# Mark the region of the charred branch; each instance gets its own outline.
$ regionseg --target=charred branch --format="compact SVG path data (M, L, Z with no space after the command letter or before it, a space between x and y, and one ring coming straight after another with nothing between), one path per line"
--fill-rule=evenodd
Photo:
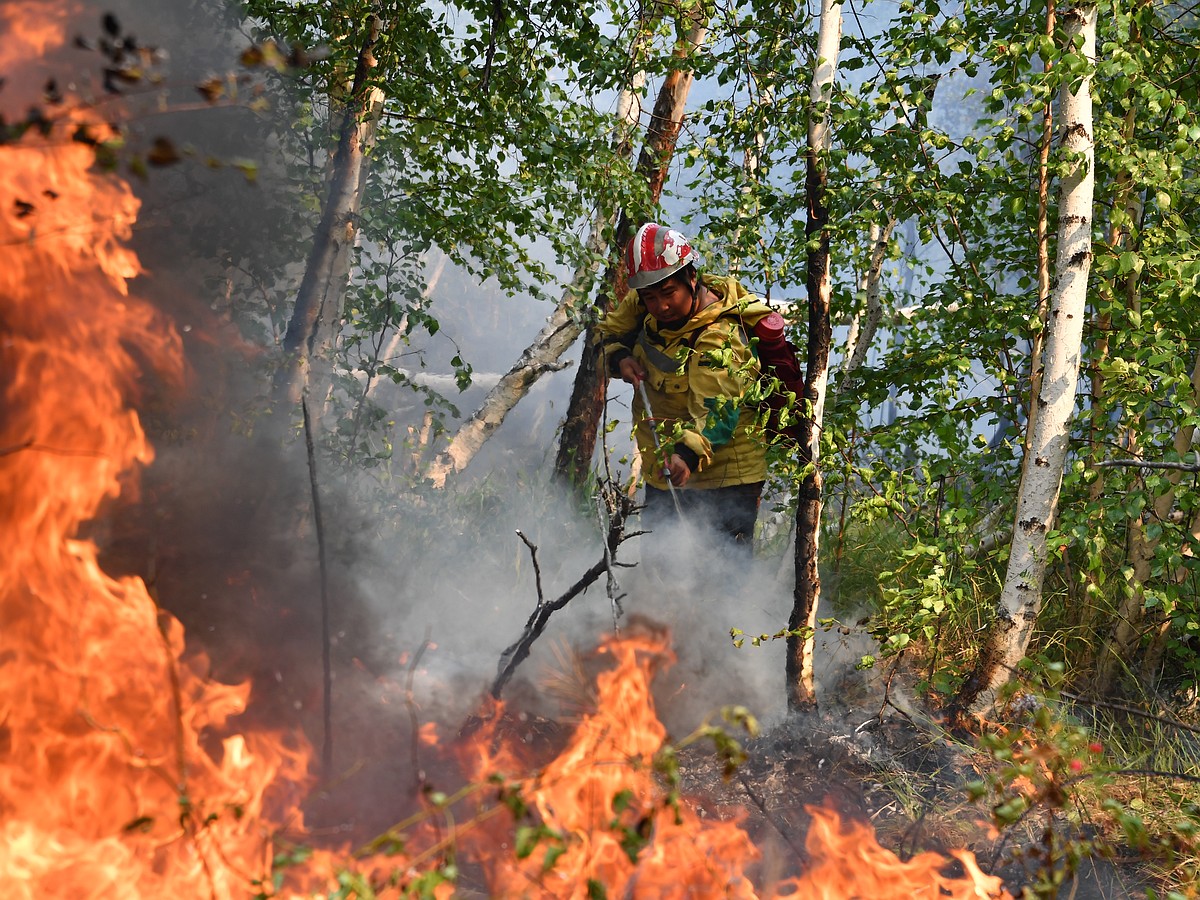
M610 573L616 562L617 549L623 541L632 536L625 533L625 524L634 507L634 500L610 485L603 489L603 501L607 504L608 526L604 550L600 560L590 567L577 581L555 600L546 602L542 590L540 568L537 559L537 549L520 530L518 535L530 550L533 560L538 598L536 607L527 622L521 637L501 654L497 676L491 688L491 696L497 700L517 668L528 656L533 644L544 631L552 614L566 606L570 601L583 592L603 574Z

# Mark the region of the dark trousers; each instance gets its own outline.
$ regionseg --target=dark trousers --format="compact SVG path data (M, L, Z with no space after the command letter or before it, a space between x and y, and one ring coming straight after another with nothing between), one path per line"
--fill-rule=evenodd
M670 491L657 489L649 485L645 485L645 502L642 517L647 528L653 531L657 523L668 522L682 515L688 521L695 524L706 523L735 542L749 548L752 543L760 499L764 482L707 489L676 489L674 493L680 504L678 513Z

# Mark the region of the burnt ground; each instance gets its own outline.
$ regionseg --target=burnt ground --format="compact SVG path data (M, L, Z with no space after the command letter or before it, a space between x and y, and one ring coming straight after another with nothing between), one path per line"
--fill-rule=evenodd
M711 745L689 747L679 758L684 793L698 801L708 814L724 816L735 806L746 811L743 826L764 853L764 866L769 869L773 859L800 860L801 870L808 855L803 842L811 819L808 806L834 807L842 817L871 822L879 843L905 860L918 852L965 848L973 853L984 872L1001 877L1012 896L1108 900L1147 896L1148 876L1135 860L1124 863L1085 857L1070 875L1058 865L1059 890L1037 887L1047 873L1042 863L1047 821L1045 809L999 835L988 823L987 807L970 802L966 785L981 778L986 761L981 754L915 710L877 703L856 708L841 707L794 717L743 745L748 757L732 777L726 778L723 765ZM1068 827L1059 815L1053 829L1057 838L1066 839ZM951 859L945 871L952 875L961 873L961 866Z

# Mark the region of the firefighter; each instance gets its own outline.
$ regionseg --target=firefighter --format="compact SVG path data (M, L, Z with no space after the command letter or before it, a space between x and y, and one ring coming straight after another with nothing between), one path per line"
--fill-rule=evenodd
M682 232L654 223L642 225L626 248L625 263L630 291L599 323L598 330L609 374L634 386L635 432L646 484L644 517L649 526L674 516L702 519L746 547L751 543L766 472L766 448L757 426L758 406L743 399L760 374L744 325L771 313L770 308L749 293L734 277L698 273L700 258Z

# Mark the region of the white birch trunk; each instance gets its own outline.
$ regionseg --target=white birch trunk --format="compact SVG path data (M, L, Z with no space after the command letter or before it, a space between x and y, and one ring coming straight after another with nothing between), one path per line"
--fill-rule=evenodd
M284 360L274 379L277 396L295 404L308 389L313 360L329 353L337 332L349 268L350 253L358 237L358 224L368 151L375 135L384 100L383 90L366 82L375 64L373 48L380 35L383 22L378 16L372 16L359 56L335 156L329 191L283 343Z
M370 153L374 146L385 99L383 90L372 87L368 93L363 119L357 125L355 143L357 150L347 164L352 167L353 188L347 195L336 200L340 204L335 214L345 225L336 239L336 248L325 272L318 290L321 300L311 340L308 364L308 388L314 407L314 421L324 420L332 390L334 360L343 323L345 303L352 262L360 237L359 225L363 196L368 177Z
M890 215L885 227L881 229L877 222L871 225L869 235L872 246L872 252L869 267L863 278L863 285L866 297L866 309L853 319L847 339L844 362L839 368L837 381L833 393L832 401L836 404L852 375L865 361L876 334L883 315L881 296L883 266L896 220L895 215Z
M1074 86L1064 85L1061 101L1064 149L1071 155L1071 169L1062 179L1055 270L1056 278L1048 318L1041 389L1034 402L1039 410L1019 493L1008 568L993 625L967 700L971 709L982 710L995 706L997 690L1012 677L1015 666L1025 655L1041 608L1046 562L1047 533L1055 519L1068 447L1069 424L1075 407L1087 289L1091 259L1094 180L1093 122L1090 73ZM1082 5L1069 8L1063 16L1068 43L1079 37L1090 67L1094 63L1096 43L1096 7Z

